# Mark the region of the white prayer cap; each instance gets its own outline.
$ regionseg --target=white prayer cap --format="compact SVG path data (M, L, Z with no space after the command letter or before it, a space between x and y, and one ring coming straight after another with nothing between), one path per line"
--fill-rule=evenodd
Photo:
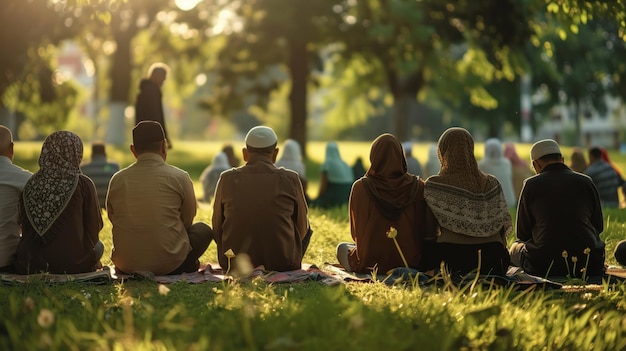
M271 128L263 126L258 126L251 129L247 134L245 140L246 146L259 149L266 148L275 145L277 142L277 137L275 133Z
M553 154L562 154L557 142L551 139L545 139L537 142L532 145L530 152L531 156L531 160L535 161L536 160L546 155Z

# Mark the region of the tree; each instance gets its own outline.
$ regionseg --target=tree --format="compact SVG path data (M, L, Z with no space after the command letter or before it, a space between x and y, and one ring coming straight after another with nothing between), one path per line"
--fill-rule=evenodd
M0 46L2 50L0 57L0 123L8 126L17 137L17 127L15 116L7 108L7 103L12 104L14 112L25 112L14 110L20 106L19 101L30 101L34 99L44 104L53 104L57 94L63 94L68 89L62 89L53 84L50 50L45 47L49 44L53 45L76 34L76 27L61 13L60 5L54 5L42 0L38 1L7 0L2 3L2 10L0 14ZM7 95L10 89L11 95Z
M302 1L282 0L248 0L229 4L230 8L236 15L235 23L240 23L242 28L235 28L227 34L227 40L219 55L219 63L216 68L217 86L221 86L222 90L216 93L210 104L215 112L225 115L234 110L248 106L243 96L255 96L257 106L265 107L270 92L277 89L283 81L282 77L272 69L277 67L288 77L291 84L289 99L290 112L289 127L289 136L302 144L302 151L306 156L308 92L312 68L320 65L319 53L321 48L335 39L325 32L337 26L337 15L333 10L333 0ZM265 79L258 79L262 74Z

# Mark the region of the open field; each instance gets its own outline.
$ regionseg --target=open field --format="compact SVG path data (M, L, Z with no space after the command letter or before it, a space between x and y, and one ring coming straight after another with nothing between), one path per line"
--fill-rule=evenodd
M169 294L160 294L157 284L146 281L128 281L100 286L74 283L54 286L38 283L12 286L0 285L0 350L88 350L382 350L626 350L626 285L604 286L599 289L576 292L548 291L517 291L501 288L411 287L358 283L329 287L316 282L274 285L259 282L237 283L171 284ZM335 262L334 252L337 242L350 241L347 208L330 211L311 210L310 218L314 233L304 262L321 265L325 262ZM179 142L169 156L169 162L189 171L194 181L220 147L221 143ZM608 264L616 264L610 254L616 242L626 237L626 210L605 211L606 231L601 235L607 244ZM19 142L16 146L16 163L35 171L40 144ZM340 143L340 151L349 164L359 155L368 161L369 143ZM311 143L309 147L309 174L314 183L324 154L324 143ZM103 263L110 264L111 228L105 214L105 227L101 233L106 249ZM132 155L124 149L111 148L109 156L127 166L132 161ZM197 219L210 222L211 207L201 203ZM427 145L417 144L414 152L423 163L426 159ZM216 262L215 244L201 258L206 262ZM611 153L613 160L626 170L626 157ZM528 156L528 146L520 146L518 151L523 158ZM477 145L477 155L482 154L482 145Z

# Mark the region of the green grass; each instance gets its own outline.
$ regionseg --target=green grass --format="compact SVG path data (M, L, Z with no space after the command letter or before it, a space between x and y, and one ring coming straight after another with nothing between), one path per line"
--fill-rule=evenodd
M350 283L342 286L328 287L315 282L278 285L269 285L261 282L237 283L172 284L167 295L159 294L158 285L147 281L129 281L101 286L74 283L59 285L36 283L25 285L0 285L0 350L90 350L382 350L617 350L626 349L626 286L605 286L598 291L565 292L557 291L517 291L479 287L459 289L453 287L435 288L388 287L382 284ZM331 211L312 210L310 216L314 234L304 261L317 264L335 261L334 250L338 242L351 240L346 207ZM170 162L189 171L194 180L220 147L219 143L178 143L168 158ZM605 213L606 229L602 236L607 243L608 257L616 242L626 237L626 211L612 210ZM16 147L16 163L35 171L39 145L19 143ZM369 143L339 144L347 161L369 153ZM107 247L104 263L110 265L111 229L107 219L101 237ZM319 165L323 157L324 143L310 145L311 165ZM133 161L126 149L109 149L109 155L125 165ZM211 207L202 204L197 218L210 223ZM202 256L205 262L216 262L215 244ZM418 158L425 161L427 145L418 145ZM49 311L55 320L48 324L43 318ZM622 155L615 155L616 162Z

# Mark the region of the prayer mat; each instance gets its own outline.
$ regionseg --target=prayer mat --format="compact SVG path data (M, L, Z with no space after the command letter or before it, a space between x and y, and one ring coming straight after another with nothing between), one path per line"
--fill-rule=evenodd
M506 276L490 275L480 275L470 274L463 276L449 276L447 278L440 274L428 274L414 269L401 267L393 269L385 274L379 272L373 273L359 273L347 272L344 268L337 264L327 263L323 265L324 269L341 278L346 282L372 282L376 281L384 283L388 285L405 284L416 284L423 287L431 285L443 285L450 283L459 286L463 286L473 284L479 284L485 286L511 286L516 289L540 288L557 289L561 288L562 284L551 280L538 277L527 274L517 267L511 267Z
M195 284L207 282L235 281L248 282L258 279L272 284L301 282L306 281L316 281L329 286L340 284L342 280L319 269L317 266L309 264L303 264L302 269L282 272L272 271L266 271L263 266L255 267L251 273L241 277L235 277L223 271L223 269L216 264L209 264L200 268L197 272L174 275L161 275L157 276L150 272L135 272L131 274L126 274L114 273L113 278L118 280L131 279L144 279L163 284L168 284L182 282Z
M26 275L14 274L8 274L0 273L0 281L4 284L27 283L43 282L46 283L60 283L77 282L93 284L107 284L113 282L113 276L109 267L105 266L103 269L93 272L70 274L62 274L42 273Z

